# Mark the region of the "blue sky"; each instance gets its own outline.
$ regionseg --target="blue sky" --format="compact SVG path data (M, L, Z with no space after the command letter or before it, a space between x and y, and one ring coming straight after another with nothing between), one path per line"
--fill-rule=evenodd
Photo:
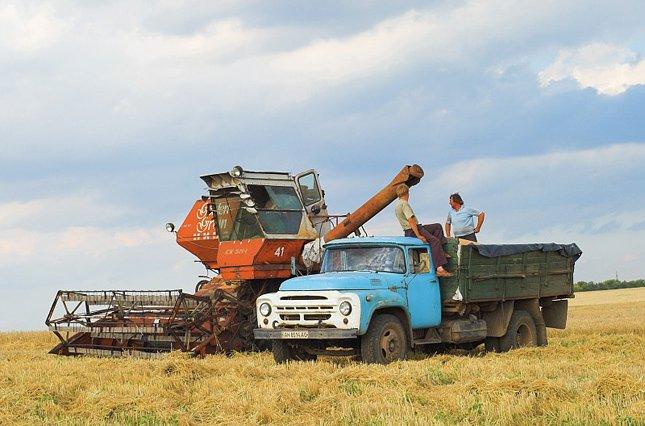
M645 277L645 26L645 12L639 1L551 1L317 2L211 1L197 2L77 1L35 2L0 1L0 258L0 329L38 329L58 288L192 288L202 271L162 228L166 220L180 223L193 201L205 191L198 175L228 170L237 163L248 169L298 171L317 168L332 212L348 212L382 186L404 164L421 163L427 176L412 192L412 201L421 222L445 221L448 193L459 191L468 204L486 211L488 220L479 238L487 242L577 242L584 252L575 272L577 280L632 279ZM370 233L399 234L391 207L367 224Z

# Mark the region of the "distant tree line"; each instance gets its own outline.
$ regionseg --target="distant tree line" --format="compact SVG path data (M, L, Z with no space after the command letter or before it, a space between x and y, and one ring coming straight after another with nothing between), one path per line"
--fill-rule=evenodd
M577 292L588 291L605 290L625 288L630 288L645 287L645 280L642 279L638 280L626 281L622 281L614 279L611 279L600 282L594 282L592 281L588 282L582 281L574 283L574 291Z

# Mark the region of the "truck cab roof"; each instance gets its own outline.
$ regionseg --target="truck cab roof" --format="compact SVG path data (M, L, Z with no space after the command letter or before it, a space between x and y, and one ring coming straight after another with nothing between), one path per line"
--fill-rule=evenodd
M326 248L331 248L336 246L357 245L361 246L391 244L407 246L426 246L419 238L399 236L369 236L367 237L358 237L344 238L330 241L323 246Z

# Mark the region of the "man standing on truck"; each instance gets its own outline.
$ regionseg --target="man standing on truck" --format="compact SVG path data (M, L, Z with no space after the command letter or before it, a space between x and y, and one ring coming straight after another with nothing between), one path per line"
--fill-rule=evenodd
M416 237L425 243L431 245L431 254L433 262L436 268L436 275L440 277L447 277L452 275L442 267L448 263L442 246L445 241L442 228L440 224L423 225L419 224L415 215L409 203L409 187L405 184L401 184L396 187L396 193L398 197L398 203L395 209L395 214L404 232L404 235L408 237Z
M464 206L464 202L459 193L450 194L449 201L451 208L448 214L445 226L446 235L450 236L451 230L454 224L453 234L457 238L477 242L476 233L479 233L483 224L485 216L484 212L476 209ZM477 225L474 224L474 217L477 217Z

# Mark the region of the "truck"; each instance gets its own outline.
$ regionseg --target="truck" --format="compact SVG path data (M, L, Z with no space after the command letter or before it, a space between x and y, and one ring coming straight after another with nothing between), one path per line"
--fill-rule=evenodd
M363 362L384 364L405 359L410 349L431 353L453 348L471 350L483 343L488 351L504 352L518 347L547 345L547 327L565 329L567 319L568 299L573 297L573 274L575 262L582 253L577 245L548 243L495 245L491 244L477 244L449 237L443 247L449 261L447 267L453 276L437 278L432 262L429 246L415 237L346 237L325 243L320 274L293 277L281 283L277 292L263 294L256 299L257 326L254 330L255 339L270 341L276 363L298 360L315 360L318 355L346 355L359 357Z

